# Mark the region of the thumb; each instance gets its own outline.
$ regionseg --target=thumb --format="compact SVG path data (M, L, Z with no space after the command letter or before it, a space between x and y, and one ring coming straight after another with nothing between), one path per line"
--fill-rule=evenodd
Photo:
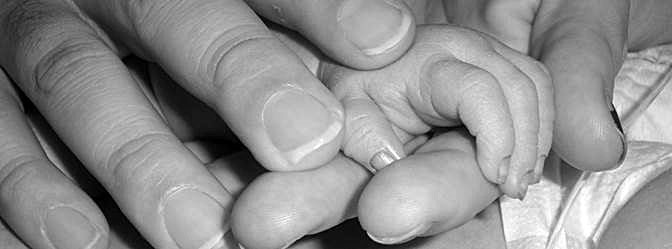
M618 115L611 104L614 77L622 65L626 49L629 2L622 0L615 1L607 0L587 0L585 1L547 1L542 3L536 17L533 27L531 43L531 53L549 68L554 85L556 108L553 148L564 160L575 167L585 170L605 170L619 165L626 153L626 143Z

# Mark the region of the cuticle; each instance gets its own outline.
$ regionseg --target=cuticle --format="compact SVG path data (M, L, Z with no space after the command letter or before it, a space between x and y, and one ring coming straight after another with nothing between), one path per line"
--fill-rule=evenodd
M98 241L102 237L102 233L103 229L96 224L92 222L92 220L79 209L71 205L61 203L59 204L55 204L48 207L46 209L43 213L40 218L40 232L43 237L51 248L57 248L53 243L50 238L47 234L47 227L45 222L48 217L50 212L56 209L61 208L68 208L78 213L85 218L89 226L93 227L96 231L95 236L84 249L88 249L93 247Z

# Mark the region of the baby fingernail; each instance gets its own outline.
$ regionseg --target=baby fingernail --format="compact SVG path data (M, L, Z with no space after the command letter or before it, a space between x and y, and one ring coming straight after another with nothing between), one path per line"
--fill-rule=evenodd
M627 143L623 129L623 128L621 124L620 118L615 108L612 103L612 109L610 112L612 119L613 119L617 129L618 129L621 142L622 142L622 146L623 150L621 155L616 166L620 165L624 160L627 153Z
M430 226L425 224L422 224L415 227L408 232L397 236L379 237L367 232L367 235L373 240L378 243L387 245L392 244L398 244L406 242L411 240L425 233L429 230Z
M518 182L518 191L516 194L515 198L520 199L518 200L523 200L527 193L528 188L529 186L528 182L529 183L533 177L534 172L533 170L529 170L524 174Z
M371 158L370 163L371 167L369 170L373 173L391 164L395 161L401 159L400 156L386 150L384 150L377 153Z
M80 212L72 208L64 206L60 206L48 211L45 221L46 235L53 246L58 249L83 249L93 247L98 241L101 236L99 230L91 223L89 219Z
M226 216L225 208L218 202L208 195L200 191L193 189L184 189L170 195L163 207L163 216L167 231L180 248L187 249L214 249L221 248L225 246L224 236L227 229L225 222Z
M537 163L537 164L534 169L533 175L531 178L530 184L535 184L539 182L540 182L543 172L546 156L544 155L540 156L539 157Z
M509 156L507 156L501 161L498 167L498 173L497 184L504 184L508 176L508 172L510 167L510 161L511 157Z
M337 20L339 24L344 31L346 37L366 55L374 55L381 54L393 48L402 41L404 37L408 34L412 24L412 17L405 9L401 7L402 3L392 0L382 1L360 0L350 0L343 3L337 16Z
M294 89L279 92L270 97L264 107L262 116L264 125L267 133L274 145L290 164L297 164L307 155L338 137L342 128L342 117L336 113L329 110L319 101L314 97L300 90Z

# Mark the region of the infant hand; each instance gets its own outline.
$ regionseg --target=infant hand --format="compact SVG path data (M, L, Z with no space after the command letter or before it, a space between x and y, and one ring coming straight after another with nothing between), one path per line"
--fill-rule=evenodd
M539 181L544 161L550 150L554 112L551 80L544 66L530 58L513 50L484 34L471 30L448 25L432 25L418 28L415 43L403 58L386 67L371 71L358 71L323 62L320 73L321 78L342 102L345 108L345 140L343 144L343 152L375 172L404 156L403 144L429 131L433 127L450 127L464 125L476 139L477 151L477 160L486 179L500 185L501 190L509 196L523 198L529 184Z

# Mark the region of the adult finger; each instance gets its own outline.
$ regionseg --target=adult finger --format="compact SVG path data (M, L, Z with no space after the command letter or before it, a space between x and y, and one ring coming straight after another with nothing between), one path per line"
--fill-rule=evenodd
M208 164L207 166L209 170L226 188L231 194L235 196L239 195L250 182L260 175L265 172L259 163L255 161L251 154L247 151L242 151L221 157Z
M0 214L3 219L20 238L25 243L34 249L61 248L107 248L109 232L107 224L101 212L89 197L57 169L49 160L29 127L27 120L20 106L20 100L12 91L10 82L0 70L0 139Z
M211 107L222 117L233 131L265 167L275 170L298 170L316 167L331 160L341 145L343 122L342 106L302 63L300 59L274 36L242 0L207 0L187 1L175 0L163 1L155 0L138 2L130 0L102 1L78 1L79 5L114 34L122 37L137 54L148 54L149 59L155 61L174 79L188 91Z
M372 239L383 244L395 244L404 242L419 236L429 236L455 228L471 219L496 199L499 195L498 187L484 178L475 159L475 145L466 132L452 132L433 138L413 155L395 163L376 174L363 191L359 201L358 212L360 223Z
M0 15L1 25L10 36L0 36L0 61L58 134L89 170L102 184L114 198L124 212L148 241L158 248L210 248L222 242L227 229L226 214L231 197L199 161L180 142L170 131L148 101L123 64L105 43L105 39L75 6L66 1L13 1Z
M1 219L0 221L0 247L8 249L29 249L20 239L16 237L15 233L11 231L11 230Z
M264 174L253 181L244 191L237 200L233 209L231 217L231 224L234 235L245 248L255 249L272 248L286 248L303 236L320 232L330 228L340 223L345 219L353 217L355 213L356 198L370 177L369 172L352 160L340 155L331 162L319 168L308 171L294 172L272 172Z
M626 152L626 144L619 118L612 104L612 91L614 78L624 59L628 27L629 1L588 0L590 1L543 1L534 21L531 48L532 54L543 62L549 69L554 82L556 113L553 146L555 152L571 165L584 170L603 170L615 167L622 161Z
M414 18L411 12L404 2L400 0L335 0L308 2L285 0L245 0L259 14L284 26L298 31L323 51L327 55L343 64L360 69L370 69L380 67L392 62L402 55L409 47L413 41L415 27Z
M189 141L203 139L213 140L214 139L228 139L234 137L224 121L209 107L192 95L187 92L175 82L163 71L156 65L148 65L149 78L155 99L162 115L173 132L177 136L183 141Z

